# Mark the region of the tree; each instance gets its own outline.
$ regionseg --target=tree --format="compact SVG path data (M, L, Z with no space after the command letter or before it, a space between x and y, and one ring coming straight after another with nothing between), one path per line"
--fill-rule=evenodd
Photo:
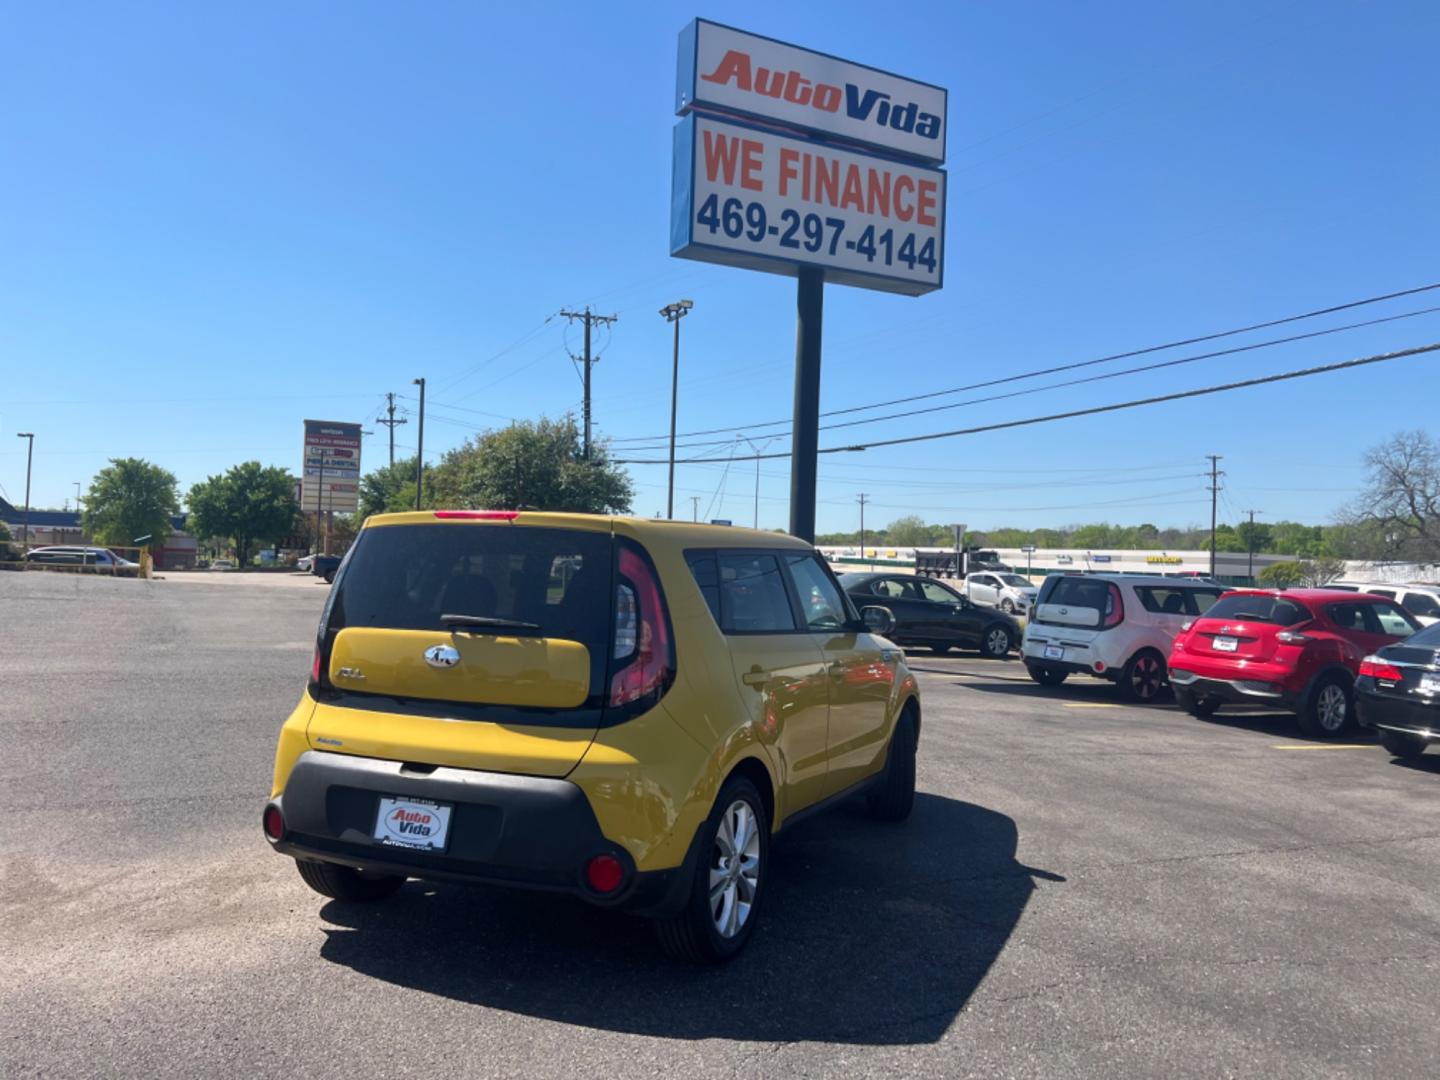
M1398 433L1387 442L1368 451L1363 459L1369 473L1365 493L1353 506L1349 515L1352 523L1369 522L1384 536L1385 553L1389 558L1425 562L1440 561L1440 443L1422 430Z
M920 516L908 515L891 522L885 531L885 542L893 546L902 547L933 546L934 542L933 537L934 529L926 524Z
M1284 589L1293 587L1299 584L1302 579L1302 568L1300 562L1288 561L1272 564L1262 569L1258 575L1258 583L1269 588Z
M98 544L129 545L148 534L156 545L172 532L171 519L179 510L176 479L169 471L138 458L114 459L92 479L82 513L82 528Z
M519 421L505 428L484 433L445 454L432 473L437 504L454 508L530 509L590 513L629 513L633 496L631 481L622 469L609 463L604 445L593 445L590 461L583 459L580 434L573 415L559 420Z
M212 476L192 487L187 497L191 530L199 537L222 537L233 541L239 567L248 566L253 549L260 544L277 541L292 532L299 509L294 498L294 480L283 468L263 467L256 460L236 465L222 475Z
M14 560L22 557L17 545L12 545L12 535L8 527L4 522L0 520L0 560Z
M1235 530L1243 551L1263 552L1269 550L1271 539L1271 528L1268 524L1246 520L1238 525Z
M359 504L359 515L362 520L373 513L406 511L415 509L415 475L416 459L412 457L380 468L366 474L360 481ZM426 472L422 507L431 508L436 506L432 470Z

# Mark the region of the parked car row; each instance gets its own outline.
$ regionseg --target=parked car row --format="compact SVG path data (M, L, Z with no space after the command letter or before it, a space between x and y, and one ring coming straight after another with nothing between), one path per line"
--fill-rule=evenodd
M1127 575L1053 575L1043 584L1022 641L1022 658L1034 682L1056 687L1072 675L1083 674L1115 682L1123 698L1150 702L1171 688L1179 705L1193 716L1208 717L1231 705L1257 705L1292 712L1305 733L1322 738L1336 737L1358 725L1376 729L1383 745L1398 756L1416 756L1440 736L1440 622L1422 627L1424 586L1373 586L1353 582L1317 589L1226 589L1213 583Z

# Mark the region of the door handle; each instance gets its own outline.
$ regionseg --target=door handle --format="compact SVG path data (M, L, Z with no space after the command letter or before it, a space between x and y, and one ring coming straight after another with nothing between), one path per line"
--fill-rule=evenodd
M745 685L758 688L763 687L769 679L768 673L762 670L757 667L753 667L750 671L741 676L741 680Z

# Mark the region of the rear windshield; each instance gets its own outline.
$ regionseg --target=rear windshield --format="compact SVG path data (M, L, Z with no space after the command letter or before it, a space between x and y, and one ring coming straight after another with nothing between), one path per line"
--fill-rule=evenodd
M1108 609L1111 595L1109 584L1103 580L1074 576L1076 577L1058 577L1044 601L1048 604L1091 608L1103 611Z
M1292 600L1259 594L1236 594L1222 597L1204 613L1207 618L1226 619L1268 623L1284 626L1289 626L1312 619L1312 613L1302 605Z
M352 627L445 631L440 616L454 614L510 619L539 625L538 636L581 642L590 650L592 679L603 678L611 617L611 537L605 533L504 525L421 525L382 526L363 530L335 587L328 626L333 630Z
M1440 648L1440 623L1436 623L1422 629L1409 638L1406 644L1413 646L1422 646L1436 648Z

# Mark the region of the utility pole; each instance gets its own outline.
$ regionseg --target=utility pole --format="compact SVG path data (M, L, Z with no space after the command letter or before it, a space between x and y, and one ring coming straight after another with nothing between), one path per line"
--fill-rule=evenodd
M698 508L699 496L691 496L692 504L692 520L698 523Z
M1210 561L1209 576L1214 579L1216 572L1216 539L1217 517L1217 503L1219 487L1219 478L1222 474L1218 469L1218 463L1222 455L1206 455L1211 464L1210 479L1210 490L1212 498L1212 505L1210 545Z
M381 417L375 421L388 427L389 431L389 465L393 469L395 448L394 437L394 428L398 425L408 423L406 418L395 419L395 394L391 392L386 394L388 401L387 413L389 418Z
M591 434L592 422L591 393L591 367L599 359L592 359L591 348L591 329L594 324L610 325L618 320L618 315L595 315L587 305L583 312L575 312L562 309L558 314L572 321L580 319L584 328L583 377L583 459L590 461L592 439Z
M824 272L821 268L801 266L797 274L797 310L796 355L792 432L790 509L790 534L813 544L815 536L816 494L818 475L819 418Z
M1256 513L1264 513L1250 508L1247 512L1249 519L1249 527L1247 535L1248 564L1247 575L1251 584L1254 585L1254 564L1255 544L1254 521Z
M659 314L674 325L674 339L672 361L672 393L669 446L669 474L667 490L667 518L673 519L673 501L675 462L676 425L678 394L678 369L680 330L680 321L693 307L693 302L689 300L681 300L661 308ZM588 445L588 421L587 423L587 447Z
M863 561L865 558L865 524L864 513L868 498L867 493L860 493L857 498L860 510L860 556Z
M22 521L22 556L28 548L28 523L30 508L31 476L31 467L33 455L33 447L34 433L17 433L17 437L25 438L29 441L27 447L27 459L24 514Z
M755 478L753 527L758 529L758 508L760 481L760 472L761 456L764 450L775 437L764 440L758 449L753 440L740 434L737 438L747 443L755 455Z
M424 377L413 379L413 383L419 387L419 410L417 436L416 489L414 510L419 511L421 507L423 472L423 440L425 409L425 395L426 381Z
M81 482L73 482L76 489L76 497L75 501L77 517L82 514L81 495ZM79 534L79 541L83 545L85 537L84 535L83 516L76 527Z

